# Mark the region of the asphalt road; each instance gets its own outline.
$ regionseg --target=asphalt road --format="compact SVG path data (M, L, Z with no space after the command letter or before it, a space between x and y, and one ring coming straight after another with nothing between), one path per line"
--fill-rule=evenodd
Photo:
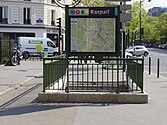
M0 69L0 95L12 89L13 89L13 87L21 86L23 84L37 76L42 76L43 72L42 61L38 60L29 60L25 61L23 60L20 65L14 66L1 66Z
M149 52L149 54L145 59L145 71L149 71L149 56L151 60L151 73L158 75L157 74L157 73L158 69L157 71L158 65L158 58L159 60L159 72L160 76L166 77L167 79L167 50L155 48L148 48Z

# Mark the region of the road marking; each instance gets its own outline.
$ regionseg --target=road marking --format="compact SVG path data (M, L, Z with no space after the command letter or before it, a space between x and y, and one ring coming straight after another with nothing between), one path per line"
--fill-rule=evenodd
M166 80L167 80L167 78L160 75L160 77ZM156 76L158 75L154 73L153 73L150 74ZM145 72L149 74L149 72L147 71L143 71Z

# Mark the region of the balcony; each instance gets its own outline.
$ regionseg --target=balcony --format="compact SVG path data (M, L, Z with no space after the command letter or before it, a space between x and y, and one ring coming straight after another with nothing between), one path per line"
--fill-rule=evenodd
M51 23L52 26L55 26L55 21L52 20Z
M24 19L24 24L31 24L31 19Z
M8 18L0 18L0 24L8 24Z

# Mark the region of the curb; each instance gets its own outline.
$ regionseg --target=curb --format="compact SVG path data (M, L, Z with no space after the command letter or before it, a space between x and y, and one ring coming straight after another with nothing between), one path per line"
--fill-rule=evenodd
M140 93L136 92L128 93L100 93L95 92L91 93L87 92L78 93L73 92L69 93L53 93L41 92L39 93L38 94L37 101L41 103L105 103L126 104L141 104L148 103L148 94L146 93Z
M31 78L25 80L19 83L17 84L19 85L16 85L10 88L6 89L5 90L0 92L0 96L1 96L15 89L17 89L23 85L38 77L42 74L40 73L38 73L38 74ZM0 64L0 66L1 66L1 65Z
M4 64L0 64L0 67L4 66Z

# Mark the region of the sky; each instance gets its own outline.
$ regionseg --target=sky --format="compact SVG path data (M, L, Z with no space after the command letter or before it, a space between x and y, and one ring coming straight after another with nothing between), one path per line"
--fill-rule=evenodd
M151 2L148 2L148 0L144 0L147 1L145 2L151 8L151 7L167 7L167 0L151 0ZM147 3L146 2L147 2Z
M144 1L144 6L146 9L149 9L153 7L167 7L167 0L151 0L151 2L148 2L148 0L141 0L141 1ZM134 1L140 1L140 0L134 0ZM133 0L132 0L133 1Z

